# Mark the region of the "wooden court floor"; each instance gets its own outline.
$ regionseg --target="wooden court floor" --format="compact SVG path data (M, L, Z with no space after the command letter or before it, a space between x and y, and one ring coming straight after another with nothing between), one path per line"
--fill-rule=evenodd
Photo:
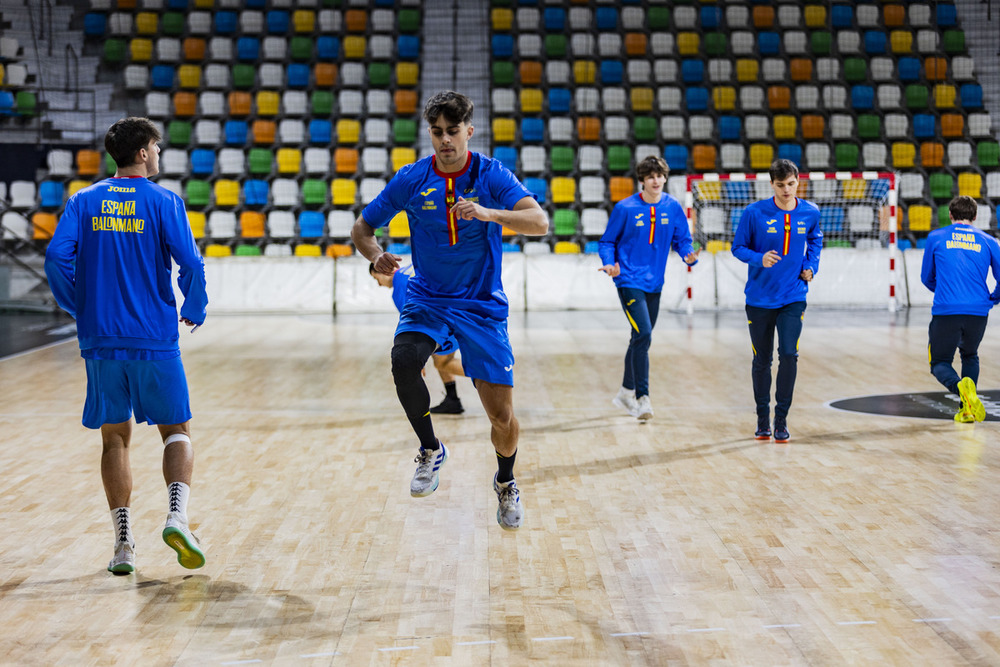
M137 574L118 578L105 571L114 540L99 478L99 436L79 424L86 379L74 342L0 361L0 471L0 664L22 665L1000 665L1000 454L996 426L834 411L827 402L850 396L937 390L926 364L927 311L848 313L807 311L789 445L755 442L745 318L739 313L660 316L651 351L654 419L643 426L609 404L619 384L628 332L621 313L533 313L512 316L510 332L517 356L515 398L522 434L516 473L526 511L525 526L508 534L496 525L488 422L467 379L458 382L467 413L435 420L438 433L452 451L437 492L422 500L408 496L416 445L392 388L387 355L395 320L388 315L325 317L212 317L197 334L181 333L193 402L196 463L189 517L208 551L204 569L184 571L160 539L166 501L155 429L137 427L132 455ZM1000 387L1000 344L995 323L982 344L982 388ZM435 402L443 393L431 367L427 377Z

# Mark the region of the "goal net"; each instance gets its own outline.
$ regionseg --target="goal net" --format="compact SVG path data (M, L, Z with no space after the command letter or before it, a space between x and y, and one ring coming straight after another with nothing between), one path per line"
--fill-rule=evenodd
M897 222L896 209L896 175L888 172L804 172L799 174L798 197L812 202L820 208L820 225L825 239L820 271L835 279L826 285L836 285L839 296L828 301L831 305L858 306L888 305L890 311L897 308L896 241ZM687 176L686 200L685 204L694 240L711 253L730 250L736 229L745 208L752 202L774 196L769 174L765 173L694 174Z

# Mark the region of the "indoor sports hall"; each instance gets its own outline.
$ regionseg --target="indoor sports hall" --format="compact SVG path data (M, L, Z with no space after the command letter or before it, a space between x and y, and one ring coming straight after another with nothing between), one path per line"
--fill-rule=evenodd
M991 665L1000 663L1000 437L1000 339L990 325L979 348L983 422L957 423L963 403L928 372L928 331L934 295L920 281L928 234L948 224L951 198L965 194L977 201L976 227L995 237L1000 196L1000 3L990 1L306 0L0 0L0 426L5 436L0 542L0 663L15 665ZM205 567L186 571L163 541L163 446L152 427L135 426L131 448L136 572L118 577L105 569L113 541L100 479L100 434L80 424L87 379L73 320L55 305L42 262L70 196L116 172L102 141L109 125L128 115L149 117L161 131L158 184L180 196L206 269L209 318L194 333L182 325L179 341L191 397L194 468L189 515L206 553ZM502 272L514 355L514 405L521 431L516 470L525 523L515 532L497 526L489 420L468 377L456 381L465 413L432 418L449 457L434 495L415 499L407 491L417 441L395 391L389 356L399 312L352 242L351 227L399 169L433 153L422 111L428 97L451 88L475 100L471 149L500 161L530 190L551 220L544 237L503 232ZM804 318L788 443L756 439L746 304L747 268L731 251L743 209L772 195L767 169L779 157L800 168L797 195L819 206L823 248ZM669 164L666 190L682 204L701 256L690 269L672 252L649 354L653 418L643 422L614 406L630 329L612 281L599 268L598 246L615 205L636 192L635 164L650 154ZM403 213L377 232L380 246L411 261L410 223ZM425 377L434 405L446 391L431 367Z

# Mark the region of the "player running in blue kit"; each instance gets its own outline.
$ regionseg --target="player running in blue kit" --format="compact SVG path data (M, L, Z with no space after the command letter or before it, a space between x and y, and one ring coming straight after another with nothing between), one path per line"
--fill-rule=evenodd
M442 402L429 410L431 414L460 414L464 412L464 408L457 394L456 377L465 375L460 360L457 356L458 345L452 336L434 352L432 360L445 388L446 395ZM398 311L402 311L405 304L408 284L414 273L412 265L402 267L390 275L375 272L374 264L369 264L369 272L379 285L392 290L392 299Z
M994 237L972 226L978 212L977 204L970 196L958 196L949 203L951 225L933 231L928 235L921 266L921 282L934 293L928 345L931 374L951 392L960 396L961 406L954 418L958 422L968 423L985 420L985 408L976 393L979 371L978 347L984 335L990 309L1000 301L1000 283L991 294L986 281L991 269L995 280L1000 279L1000 244ZM961 358L961 379L951 365L957 348Z
M45 270L57 303L76 319L79 343L88 379L82 425L101 430L103 443L101 473L116 535L114 555L107 570L122 574L134 572L135 562L130 513L132 482L129 453L133 413L137 423L157 424L164 444L163 472L168 488L168 512L162 539L177 552L180 565L193 570L206 562L197 540L188 527L187 506L194 463L189 424L191 414L188 389L178 344L178 315L171 279L172 261L179 265L179 284L185 300L180 310L180 321L195 328L205 321L207 301L204 265L190 228L182 198L147 180L158 173L160 132L149 119L129 117L115 122L105 136L105 147L118 166L115 176L91 185L70 197L46 252Z
M771 372L775 331L777 331L779 360L775 391L774 438L776 442L787 442L790 438L787 426L787 416L791 405L797 369L798 343L802 329L808 285L818 271L823 236L820 227L820 211L816 204L797 198L798 167L790 160L780 159L772 163L769 172L774 197L752 203L743 211L732 245L732 255L749 265L745 294L749 329L753 351L752 378L757 417L756 440L769 440L771 436L770 408Z
M652 331L657 319L667 260L672 247L689 266L697 263L698 255L693 246L686 215L677 199L663 191L669 168L663 158L648 156L637 165L636 174L643 189L615 205L598 247L603 266L599 268L613 278L624 310L632 330L624 365L624 374L622 386L612 402L644 422L653 416L649 393L649 351Z
M374 236L374 229L385 225L400 211L407 211L415 276L409 282L407 300L399 319L391 355L392 371L397 395L420 443L416 470L409 489L414 497L428 496L439 486L439 469L449 457L446 447L435 437L429 410L430 397L421 372L429 356L452 335L458 342L466 375L472 378L491 423L491 439L499 461L493 485L499 501L497 519L502 528L515 531L523 522L523 511L513 473L519 430L512 403L514 359L507 333L508 302L501 283L501 226L524 235L544 235L548 230L548 218L531 193L500 162L467 149L473 133L471 99L452 91L440 92L428 100L423 113L435 154L400 169L383 191L362 212L351 232L356 248L383 274L390 274L400 266L400 257L382 250Z

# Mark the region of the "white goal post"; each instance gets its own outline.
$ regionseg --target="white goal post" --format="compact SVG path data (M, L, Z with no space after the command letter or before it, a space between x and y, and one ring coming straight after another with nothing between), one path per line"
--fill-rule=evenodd
M891 313L897 309L897 192L898 176L891 172L803 172L799 174L798 197L811 201L820 208L824 247L883 249L887 251L889 277L888 306ZM729 251L743 209L750 203L773 196L769 173L701 173L688 175L684 205L694 240L710 252ZM688 294L688 312L692 311L692 295L689 281Z

